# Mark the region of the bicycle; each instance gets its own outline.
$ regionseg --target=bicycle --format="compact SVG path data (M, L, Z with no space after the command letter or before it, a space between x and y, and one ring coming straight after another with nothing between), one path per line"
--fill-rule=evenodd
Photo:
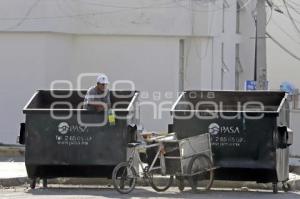
M142 178L149 181L149 183L154 190L160 192L165 191L172 185L173 181L173 175L171 175L166 173L165 160L164 153L165 155L164 147L162 142L158 141L158 143L151 144L149 145L145 145L139 142L133 143L128 143L128 148L132 149L131 154L127 162L123 162L117 165L114 169L112 174L113 186L119 193L123 194L127 194L131 192L135 188L137 180L142 175ZM139 149L145 149L154 148L157 147L155 156L150 165L145 166L140 157ZM140 176L139 168L139 167L143 168ZM162 180L157 176L161 177L163 176L166 180Z
M176 176L177 185L180 191L184 191L184 180L187 179L191 187L193 192L198 193L198 182L202 180L202 186L205 190L209 190L213 184L215 167L213 166L213 162L210 139L210 134L207 133L179 140L166 139L175 135L170 134L160 139L156 139L157 143L144 146L139 143L129 143L128 147L133 149L128 161L118 164L115 168L112 175L113 185L118 192L124 194L130 193L135 187L137 179L140 175L136 170L134 165L136 159L138 164L142 169L142 177L148 180L152 188L158 192L165 191L170 187L173 182L173 176ZM138 152L139 147L145 149L154 147L158 147L155 156L149 165L151 166L144 166L142 161ZM156 183L157 176L167 176L167 180L161 180ZM157 160L159 160L159 165L157 165ZM166 184L162 184L163 181Z

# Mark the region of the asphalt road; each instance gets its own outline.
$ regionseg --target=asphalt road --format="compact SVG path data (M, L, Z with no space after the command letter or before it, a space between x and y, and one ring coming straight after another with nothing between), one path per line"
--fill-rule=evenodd
M280 192L277 194L273 194L272 192L263 190L227 190L215 189L207 192L203 192L199 194L194 194L188 189L183 192L179 192L177 188L173 187L167 191L162 193L158 193L154 191L149 187L138 187L131 193L127 195L121 195L111 188L103 187L95 187L66 186L62 187L53 187L45 189L40 188L33 190L31 190L26 187L19 187L6 189L4 188L0 188L0 198L3 199L94 199L117 198L132 198L136 199L143 198L186 198L209 199L245 199L249 198L262 199L284 199L282 198L291 199L300 199L300 192L292 192L286 193Z

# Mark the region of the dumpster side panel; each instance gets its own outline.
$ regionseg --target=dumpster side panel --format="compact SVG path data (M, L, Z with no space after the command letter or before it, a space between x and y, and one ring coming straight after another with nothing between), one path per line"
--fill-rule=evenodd
M108 112L97 112L85 110L82 106L86 90L39 90L26 105L23 111L26 115L25 143L26 145L25 160L28 176L32 178L40 177L44 178L61 177L111 177L112 170L117 164L126 160L127 143L131 140L135 140L135 132L136 128L129 119L128 117L134 118L134 112L138 95L138 91L110 91L111 100L114 117L111 114L108 120ZM129 121L131 125L129 129Z
M78 124L76 113L68 120L55 120L47 113L26 114L26 144L25 161L29 177L38 177L45 176L52 177L75 176L88 177L86 176L110 177L113 167L119 163L126 160L127 137L127 124L126 120L116 120L116 124L112 126L108 124L102 127L85 127ZM88 117L90 122L102 121L100 114L82 115L82 117Z
M176 132L179 139L193 136L202 133L208 132L211 134L212 146L215 162L220 168L215 171L217 179L228 180L248 180L262 182L274 182L286 180L288 173L288 146L292 143L286 136L285 132L278 133L278 127L289 127L289 117L288 104L286 101L287 94L283 92L273 91L253 91L249 92L243 91L198 91L184 91L172 107L173 121L173 130ZM251 118L250 117L262 115L262 117Z
M289 178L289 148L284 148L286 149L277 149L276 152L276 158L277 160L276 169L278 180L278 181L282 182L283 181L287 181Z
M264 117L260 119L248 119L242 116L240 118L232 119L222 119L219 114L217 119L200 119L195 116L189 119L178 119L174 118L174 132L176 132L179 139L185 138L208 132L211 134L212 149L214 154L214 159L216 165L226 169L234 168L238 168L244 172L244 169L260 169L263 173L273 176L272 178L268 177L270 179L276 178L276 153L276 149L273 138L274 136L276 124L276 116L271 114L272 115L264 115ZM232 179L235 174L227 173L228 178ZM266 177L262 176L257 176L257 182L261 177L265 182ZM226 116L233 116L237 113L226 113ZM224 174L226 180L226 173L221 174L217 171L224 180ZM263 172L264 170L269 170L270 172ZM185 113L178 113L183 115Z
M117 120L115 125L111 126L108 124L102 127L85 127L78 124L76 115L74 115L68 120L55 120L48 114L41 114L29 115L28 113L26 122L28 127L26 134L26 163L37 164L82 165L114 165L122 161L126 160L127 134L126 121L122 120ZM101 122L100 115L88 115L90 121L99 119ZM61 129L65 126L66 130Z

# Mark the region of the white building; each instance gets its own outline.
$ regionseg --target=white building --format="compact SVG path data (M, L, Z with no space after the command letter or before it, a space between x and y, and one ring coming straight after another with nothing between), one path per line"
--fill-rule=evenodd
M111 82L118 80L130 80L134 82L137 90L150 92L148 97L145 93L141 96L141 101L161 101L167 98L170 102L169 106L175 101L177 92L184 89L242 89L244 80L253 79L255 25L252 17L257 2L249 0L128 0L78 0L74 1L46 0L2 0L0 4L0 90L1 94L0 103L0 142L7 143L14 143L19 131L19 123L23 121L22 109L36 89L49 89L51 83L55 80L67 80L72 82L74 88L78 88L77 77L83 73L94 73L105 72L109 77ZM143 125L149 130L164 131L170 121L169 112L165 111L161 119L153 119L152 107L146 105L141 107ZM87 88L94 83L94 78L86 78L80 87ZM65 88L69 85L57 85L57 88ZM165 91L173 93L171 97L165 95ZM125 84L117 88L128 88ZM157 97L160 91L162 97Z
M300 60L295 58L285 51L280 47L273 41L271 39L267 39L267 61L268 79L270 83L270 89L279 89L281 82L288 81L293 83L296 88L300 89L300 80L299 76L300 72ZM270 18L267 28L267 31L271 34L274 39L285 47L289 51L296 56L300 58L300 35L289 18L287 11L284 5L282 0L273 0L274 6L272 17L270 19L271 12L269 8L267 9L268 13L268 18ZM291 104L291 127L294 131L294 143L291 148L291 155L300 157L300 136L299 132L300 126L300 100L299 95ZM298 1L287 1L289 11L292 16L296 21L299 28L300 15L296 11L299 10L300 8ZM283 13L276 12L275 8L280 9ZM294 7L297 10L293 10ZM297 2L299 5L297 7Z

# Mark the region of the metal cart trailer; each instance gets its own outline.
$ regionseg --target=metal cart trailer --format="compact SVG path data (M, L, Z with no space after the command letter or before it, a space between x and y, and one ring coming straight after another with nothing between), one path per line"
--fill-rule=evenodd
M37 178L43 179L44 186L47 186L47 179L59 177L104 177L111 178L113 168L119 163L126 160L127 152L127 144L135 140L135 133L136 127L133 125L137 123L135 115L138 92L134 91L110 91L111 103L112 103L111 114L113 113L115 119L112 123L108 122L109 115L107 111L102 112L90 111L83 108L83 103L86 90L39 90L33 96L25 107L23 111L26 117L25 122L22 126L21 137L26 149L25 156L25 161L28 177L32 179L31 188L34 188Z
M259 183L265 183L269 182L273 183L273 191L277 194L277 183L282 181L284 190L287 191L289 187L286 183L289 177L289 166L288 162L289 152L289 147L292 143L292 132L289 128L289 112L287 99L287 94L283 92L271 91L186 91L181 94L172 108L171 113L173 117L173 131L177 133L178 139L194 136L202 132L210 132L215 165L220 169L215 171L215 179L227 180L250 181L255 181Z
M214 176L214 169L215 171L213 160L211 146L210 133L204 133L206 134L201 134L191 137L179 140L170 140L162 141L163 146L165 151L164 158L166 173L176 176L176 182L178 187L180 191L184 191L185 186L184 180L187 179L193 191L193 192L197 192L199 187L209 190L213 184Z

